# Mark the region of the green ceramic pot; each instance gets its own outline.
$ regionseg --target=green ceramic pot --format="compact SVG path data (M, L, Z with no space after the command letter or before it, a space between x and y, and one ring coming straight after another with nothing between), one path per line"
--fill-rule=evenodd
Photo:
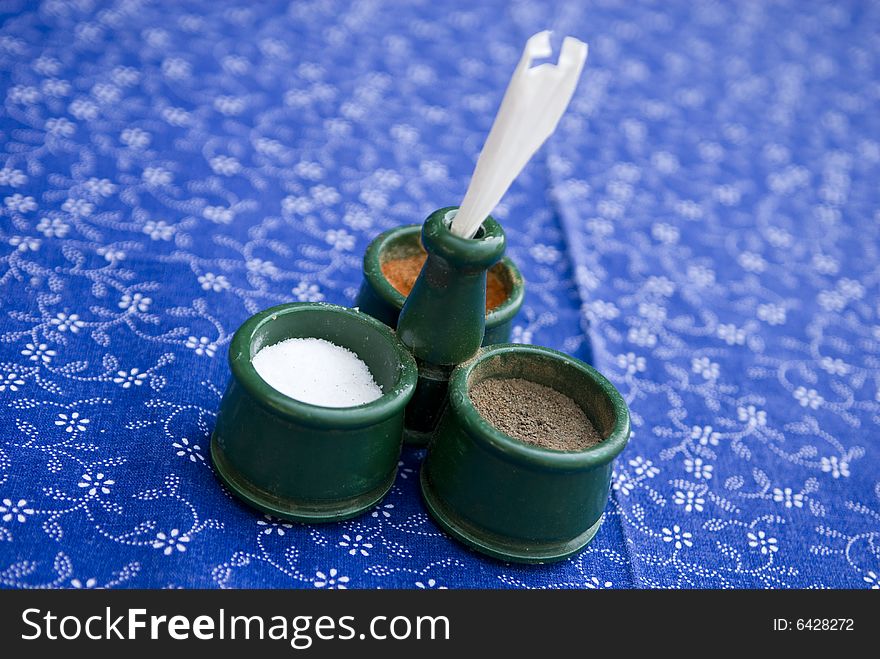
M211 445L211 454L218 477L243 501L262 511L287 519L314 522L348 519L376 504L394 482L401 448L405 407L414 394L418 371L412 356L389 328L372 317L344 307L319 303L294 303L272 307L249 318L236 332L229 347L229 360L232 376L222 401ZM251 360L261 348L289 338L320 338L354 351L366 364L385 394L373 402L346 408L329 408L297 401L273 389L256 373Z
M389 260L425 253L420 241L422 225L413 224L394 228L382 233L371 242L365 253L363 265L363 281L354 306L396 329L401 310L407 298L392 286L382 272L382 264ZM522 307L524 296L524 280L518 268L510 258L505 257L490 269L504 285L507 293L505 301L486 313L485 332L482 345L507 342L510 338L514 318Z
M608 498L613 459L624 449L630 434L629 410L621 395L605 377L583 362L558 351L543 347L507 344L485 348L475 359L454 369L449 385L449 403L432 440L421 473L422 494L432 516L447 532L475 550L506 561L534 563L558 561L582 549L597 533ZM520 442L496 429L477 412L468 395L471 388L488 378L523 378L558 390L580 405L604 440L587 450L567 452L550 450Z
M402 308L397 325L397 334L416 359L419 375L416 392L406 411L404 441L410 445L425 446L431 437L446 401L446 393L449 376L456 365L473 357L479 349L484 337L486 314L487 271L502 258L505 248L505 235L500 225L491 217L486 217L474 238L466 239L452 233L449 226L458 208L448 207L437 210L426 219L421 229L421 243L428 256Z

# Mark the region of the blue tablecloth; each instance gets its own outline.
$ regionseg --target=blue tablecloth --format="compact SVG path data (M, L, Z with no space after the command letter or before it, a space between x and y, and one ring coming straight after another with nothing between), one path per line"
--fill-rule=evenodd
M0 116L0 583L7 587L478 587L507 588L708 587L874 587L880 585L880 187L880 6L869 2L687 3L396 2L170 3L129 0L110 2L5 2L0 39L3 105ZM529 285L515 340L554 346L591 361L620 387L631 407L635 434L617 464L603 528L585 552L557 565L522 567L481 558L448 539L428 518L417 493L420 451L405 450L397 483L383 503L357 521L320 526L292 525L258 515L225 493L212 474L206 449L227 374L225 352L232 333L250 313L287 300L321 300L350 304L359 285L361 252L376 233L459 201L525 38L546 27L587 40L592 48L582 83L557 133L524 172L496 212Z

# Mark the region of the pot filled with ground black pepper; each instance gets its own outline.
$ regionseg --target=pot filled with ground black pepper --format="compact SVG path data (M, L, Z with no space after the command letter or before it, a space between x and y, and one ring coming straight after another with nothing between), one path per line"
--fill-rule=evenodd
M400 312L428 255L420 243L421 223L393 228L381 234L368 245L364 258L364 278L354 306L380 320L395 329ZM524 294L524 283L521 273L511 259L505 257L487 272L486 309L486 326L483 345L509 341L514 318L522 306Z
M456 368L449 381L449 402L432 439L421 473L422 493L431 515L446 531L475 550L506 561L539 563L560 560L582 549L597 533L608 498L613 459L625 448L631 431L627 405L613 385L592 367L568 355L545 347L506 344L485 347L476 358Z

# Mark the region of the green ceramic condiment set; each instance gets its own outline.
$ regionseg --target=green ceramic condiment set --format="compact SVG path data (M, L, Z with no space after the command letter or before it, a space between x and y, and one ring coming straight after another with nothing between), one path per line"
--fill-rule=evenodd
M473 239L460 238L449 229L457 207L446 207L432 213L422 225L403 226L384 233L371 242L364 259L364 279L354 309L319 303L294 303L271 308L248 319L235 334L228 350L232 377L223 398L210 450L218 476L237 496L258 509L283 518L305 522L337 521L355 516L374 506L393 485L402 443L428 446L421 472L421 488L428 511L445 531L477 551L509 562L548 562L565 558L583 548L596 535L608 497L612 464L629 439L629 412L622 397L608 380L581 360L545 347L508 344L512 322L523 301L524 281L513 262L503 257L506 240L501 226L489 216ZM272 389L256 372L250 361L261 348L295 336L321 338L351 350L366 363L384 393L378 400L355 407L327 408L296 401ZM558 390L580 405L604 441L583 451L562 452L525 444L497 430L476 411L468 392L487 378L524 378ZM400 294L382 274L384 260L408 256L424 249L428 257L408 297ZM506 287L506 302L486 313L486 274L491 267Z

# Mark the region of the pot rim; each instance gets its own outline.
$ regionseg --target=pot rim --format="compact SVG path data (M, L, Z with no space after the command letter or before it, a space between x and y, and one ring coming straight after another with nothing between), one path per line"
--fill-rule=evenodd
M341 429L359 428L375 424L403 411L415 390L418 374L415 360L393 331L383 323L366 314L350 308L321 302L297 302L274 306L255 314L246 320L233 335L228 352L228 362L234 378L255 401L272 413L304 425L315 427L331 427ZM400 361L401 369L395 385L376 400L356 406L336 408L316 405L294 399L273 388L257 372L253 365L250 349L256 334L263 326L284 315L315 312L346 316L377 331L387 339L389 345Z
M381 271L381 255L392 244L402 238L421 235L422 224L408 224L388 229L372 240L365 251L363 262L364 275L379 296L400 311L407 298L394 288ZM511 291L504 301L486 314L486 327L494 327L513 319L519 311L524 301L524 279L521 272L512 259L504 255L498 262L505 270L511 283Z
M492 345L482 349L474 359L457 367L452 373L449 386L449 403L455 410L463 427L473 440L511 461L561 471L587 470L610 463L621 453L627 444L630 434L630 416L628 408L622 396L610 381L592 367L580 360L560 351L541 346L508 343ZM615 421L610 433L603 441L580 451L558 451L528 444L507 435L490 424L477 410L471 401L468 391L468 380L474 369L482 362L497 355L510 353L537 355L566 363L594 382L608 399L615 414Z
M436 255L457 266L466 272L476 269L487 269L497 263L503 255L506 248L506 238L501 226L490 214L483 220L474 238L464 238L452 232L451 225L458 211L458 206L449 206L438 209L429 215L422 226L422 243L430 254Z

